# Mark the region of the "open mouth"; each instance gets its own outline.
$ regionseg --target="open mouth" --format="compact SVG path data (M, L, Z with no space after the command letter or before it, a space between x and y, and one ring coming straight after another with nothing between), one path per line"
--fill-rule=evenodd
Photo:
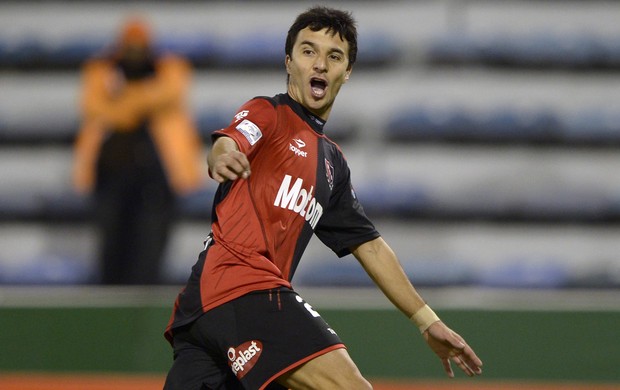
M314 77L310 81L310 83L312 94L315 98L321 98L325 96L327 85L327 81L319 78Z

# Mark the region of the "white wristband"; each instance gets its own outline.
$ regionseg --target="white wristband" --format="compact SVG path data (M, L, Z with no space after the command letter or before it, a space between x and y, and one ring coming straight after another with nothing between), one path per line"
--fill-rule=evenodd
M435 313L428 305L425 305L410 317L410 319L413 323L417 325L421 333L423 333L434 323L440 321L439 317Z

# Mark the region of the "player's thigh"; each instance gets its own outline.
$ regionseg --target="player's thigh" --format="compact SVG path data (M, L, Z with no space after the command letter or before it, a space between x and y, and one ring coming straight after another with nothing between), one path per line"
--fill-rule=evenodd
M340 348L319 356L284 374L276 380L282 385L294 390L315 389L354 389L359 390L372 389L370 383L364 378L355 364L349 355L346 349Z

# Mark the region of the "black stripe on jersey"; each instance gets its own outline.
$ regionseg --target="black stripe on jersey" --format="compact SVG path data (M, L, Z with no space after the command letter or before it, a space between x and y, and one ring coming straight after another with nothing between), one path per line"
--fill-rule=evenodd
M230 190L232 186L233 181L227 179L227 181L219 185L216 191L212 205L212 223L217 222L218 220L216 210L216 208L219 204L226 196Z

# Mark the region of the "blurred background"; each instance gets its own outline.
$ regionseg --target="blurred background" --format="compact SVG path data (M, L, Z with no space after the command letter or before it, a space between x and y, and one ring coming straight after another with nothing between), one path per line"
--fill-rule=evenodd
M353 171L353 182L366 211L398 254L409 276L431 303L476 347L493 379L620 383L619 356L613 345L620 335L620 28L620 1L355 1L325 2L352 11L359 24L359 56L350 80L340 92L325 132L342 147ZM73 190L71 182L72 147L80 126L80 71L84 61L109 47L126 17L139 14L151 23L157 49L186 56L194 70L188 101L206 152L211 132L228 124L238 107L251 97L285 92L284 39L295 16L315 2L265 1L0 1L0 323L5 330L0 340L11 352L0 357L0 371L90 371L165 372L170 362L170 352L161 335L177 291L187 278L209 228L214 183L205 182L199 190L178 198L179 214L166 249L162 286L143 288L97 288L97 235L91 223L92 199ZM414 379L441 376L441 365L396 337L415 334L371 287L372 283L352 257L339 260L316 240L310 246L293 283L342 330L354 356L371 376ZM93 344L124 345L129 352L121 357L112 349L83 357L80 343ZM373 336L366 335L348 315L354 311L375 326ZM49 324L60 340L43 348L42 323ZM504 361L507 348L515 354L517 363ZM334 298L334 287L347 287Z

